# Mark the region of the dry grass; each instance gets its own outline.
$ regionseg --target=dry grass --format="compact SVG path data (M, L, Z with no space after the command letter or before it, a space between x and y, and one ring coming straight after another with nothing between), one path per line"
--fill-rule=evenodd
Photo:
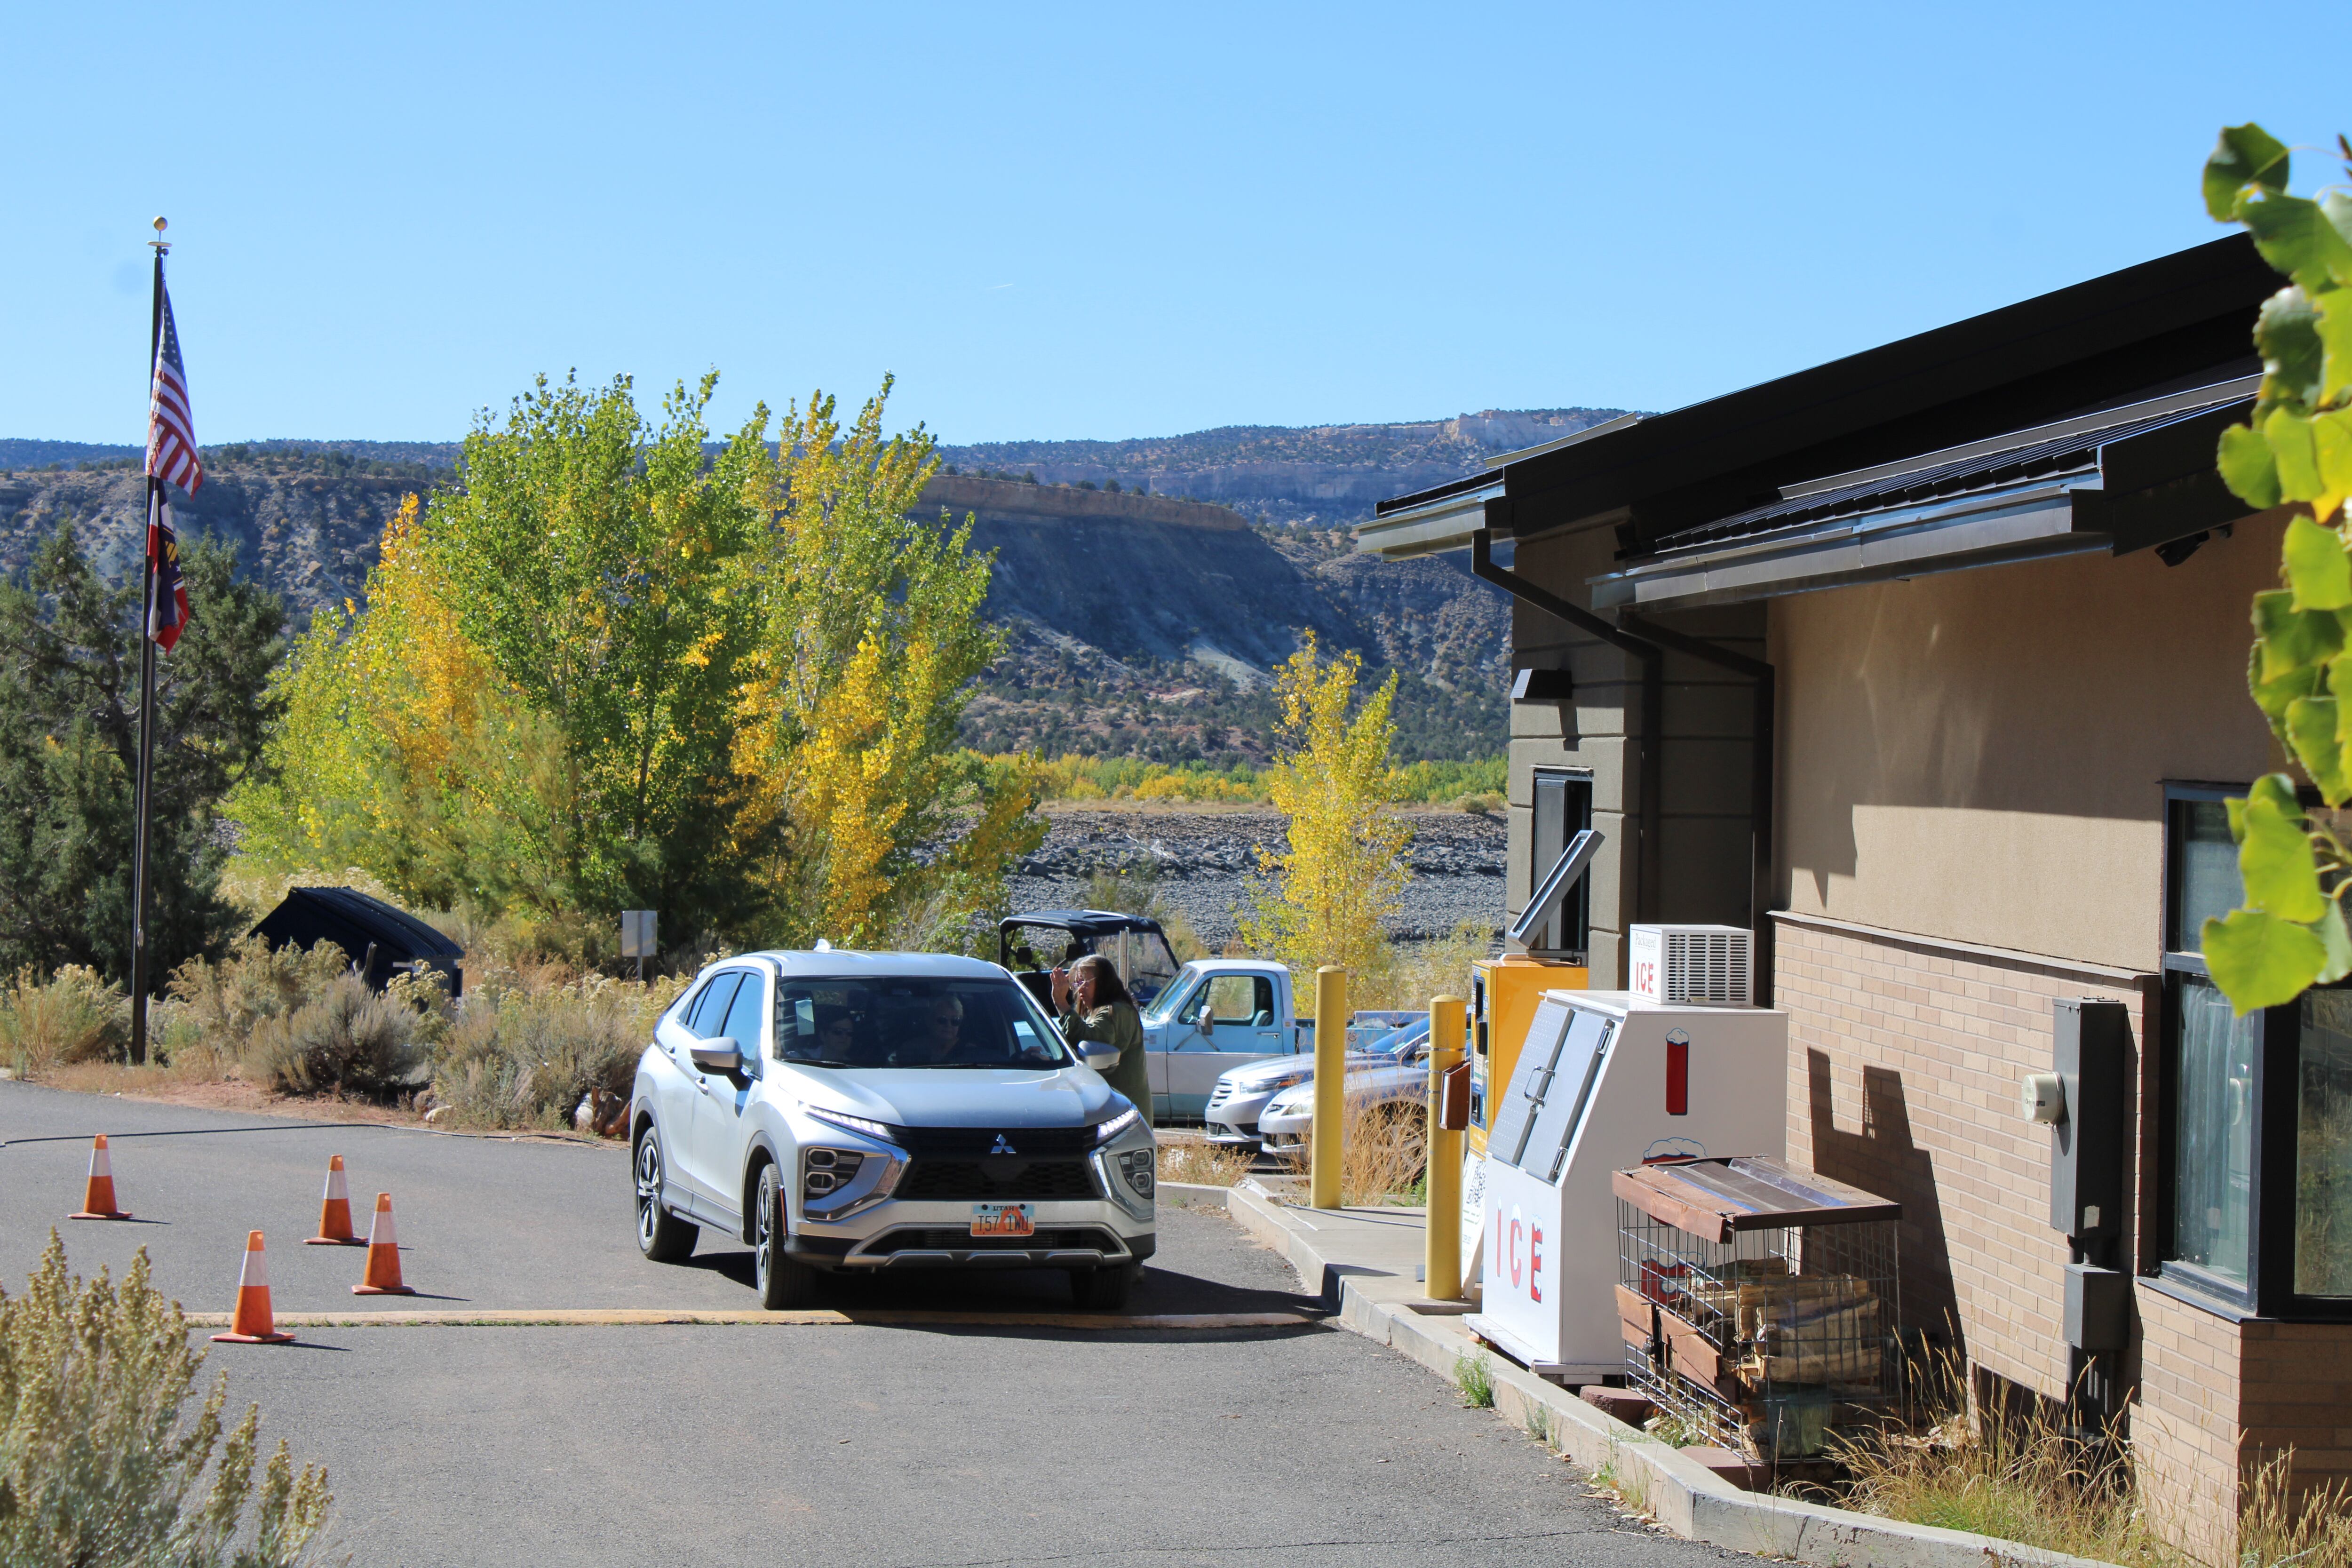
M1173 1138L1163 1132L1159 1149L1158 1172L1160 1181L1216 1186L1233 1186L1249 1173L1253 1163L1253 1153L1245 1148L1213 1143L1202 1139Z
M2066 1430L2055 1407L2042 1406L2008 1420L1983 1419L1958 1411L1924 1431L1895 1429L1851 1442L1841 1451L1853 1479L1843 1505L1879 1516L1987 1535L2040 1548L2140 1568L2352 1568L2352 1493L2343 1486L2294 1487L2291 1449L2247 1471L2234 1541L2210 1523L2155 1519L2138 1489L2126 1444L2111 1444L2107 1457ZM1948 1364L1937 1371L1953 1387Z
M1342 1125L1340 1201L1344 1206L1373 1206L1418 1204L1423 1200L1426 1162L1425 1116L1420 1108L1377 1102L1370 1097L1350 1095L1345 1100ZM1312 1173L1311 1135L1306 1159L1288 1156L1285 1161L1297 1174Z

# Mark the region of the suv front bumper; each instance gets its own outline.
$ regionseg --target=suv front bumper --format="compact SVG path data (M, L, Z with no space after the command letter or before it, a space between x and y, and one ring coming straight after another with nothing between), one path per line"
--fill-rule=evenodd
M1114 1203L1099 1201L1039 1202L1032 1205L1035 1234L1027 1237L971 1236L971 1203L886 1203L840 1227L807 1223L786 1238L786 1253L809 1266L843 1272L959 1268L1094 1268L1143 1261L1156 1251L1156 1230L1149 1221L1140 1226Z

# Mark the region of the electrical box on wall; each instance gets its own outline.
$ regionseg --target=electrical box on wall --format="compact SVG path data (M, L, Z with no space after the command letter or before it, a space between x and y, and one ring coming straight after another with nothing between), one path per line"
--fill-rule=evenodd
M2063 1110L2052 1126L2051 1224L2082 1245L2118 1238L2124 1231L2126 1120L2130 1031L2127 1009L2120 1002L2079 998L2053 1001L2053 1068L2061 1088L2057 1100Z

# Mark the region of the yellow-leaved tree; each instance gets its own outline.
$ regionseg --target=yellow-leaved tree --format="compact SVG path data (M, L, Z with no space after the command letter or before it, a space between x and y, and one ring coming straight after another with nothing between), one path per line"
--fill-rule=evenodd
M1303 981L1297 990L1301 1012L1311 1007L1312 987L1303 980L1321 964L1339 964L1358 977L1377 973L1385 953L1384 922L1398 908L1409 868L1402 857L1411 838L1410 826L1386 810L1401 782L1389 758L1396 727L1390 713L1398 681L1394 673L1351 714L1360 674L1360 658L1352 652L1324 660L1311 633L1277 674L1276 694L1287 748L1266 775L1269 798L1288 821L1288 848L1284 854L1260 848L1261 871L1269 879L1255 890L1254 908L1239 918L1240 937L1252 950L1286 963Z
M656 910L667 931L749 943L969 944L973 913L1001 907L1005 866L1043 837L1024 778L962 753L954 742L968 682L1001 648L981 615L992 559L970 550L970 525L909 518L936 464L928 435L882 436L887 385L844 431L825 396L786 413L772 457L764 406L713 457L704 418L715 378L672 393L658 427L639 417L625 378L600 391L541 380L499 426L485 421L467 441L461 486L404 506L386 532L364 605L319 616L278 679L288 715L271 741L272 774L236 800L248 853L286 868L362 867L415 904L599 923L625 906Z
M1003 907L1004 867L1043 840L1032 787L1017 773L992 773L955 741L967 683L1002 653L1002 636L980 618L993 557L970 550L971 524L917 516L923 484L938 468L934 439L922 429L886 437L882 428L889 380L845 429L828 395L788 407L779 425L775 468L759 498L771 517L771 540L752 584L765 631L746 661L735 764L748 802L741 820L746 843L764 845L782 938L797 944L823 937L841 945L967 945L966 917Z

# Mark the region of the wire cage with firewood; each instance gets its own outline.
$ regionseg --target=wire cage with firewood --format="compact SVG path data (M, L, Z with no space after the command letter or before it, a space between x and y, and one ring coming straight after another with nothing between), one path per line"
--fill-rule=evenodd
M1661 1162L1612 1173L1618 1216L1620 1274L1616 1291L1630 1383L1717 1444L1770 1462L1821 1456L1840 1429L1885 1419L1900 1386L1897 1279L1899 1205L1772 1158L1697 1158Z

